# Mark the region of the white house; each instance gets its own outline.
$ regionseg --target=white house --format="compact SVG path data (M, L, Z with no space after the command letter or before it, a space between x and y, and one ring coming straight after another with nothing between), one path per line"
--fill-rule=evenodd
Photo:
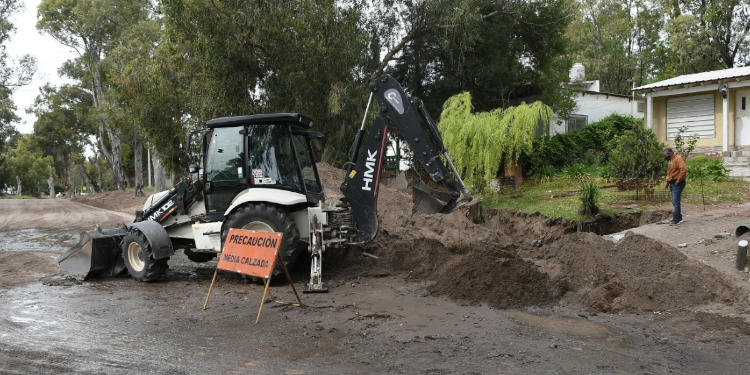
M601 92L599 80L585 81L585 67L581 64L576 62L570 72L568 87L575 91L574 98L575 106L570 116L567 120L561 118L556 115L549 125L549 134L552 135L565 133L569 131L581 128L589 124L600 120L612 114L630 115L639 118L643 118L645 110L644 100L633 96Z

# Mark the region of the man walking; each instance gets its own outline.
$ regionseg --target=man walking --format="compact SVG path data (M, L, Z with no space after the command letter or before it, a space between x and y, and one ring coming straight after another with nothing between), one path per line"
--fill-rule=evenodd
M673 213L673 218L670 224L673 225L680 224L683 220L681 212L681 195L686 183L686 178L687 168L684 160L680 154L675 152L670 148L666 148L663 153L665 159L669 161L665 187L670 189L671 195L671 201L674 208Z

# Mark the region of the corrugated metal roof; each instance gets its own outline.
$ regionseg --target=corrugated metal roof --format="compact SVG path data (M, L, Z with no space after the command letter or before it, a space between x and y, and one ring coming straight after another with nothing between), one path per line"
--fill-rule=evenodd
M740 77L750 76L750 66L740 67L713 71L684 75L657 82L635 88L634 91L639 91L653 89L665 89L671 86L683 85L688 84L724 80Z

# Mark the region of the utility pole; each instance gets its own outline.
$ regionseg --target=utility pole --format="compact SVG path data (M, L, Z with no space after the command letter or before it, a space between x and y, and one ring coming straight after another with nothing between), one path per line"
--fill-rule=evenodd
M152 175L151 162L151 158L150 147L147 147L147 156L148 162L147 160L148 172L148 179L147 186L151 187L152 186Z

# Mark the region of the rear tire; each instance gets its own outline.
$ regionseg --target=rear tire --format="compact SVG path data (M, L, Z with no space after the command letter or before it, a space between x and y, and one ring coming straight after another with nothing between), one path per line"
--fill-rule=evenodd
M130 275L137 281L148 282L159 279L165 272L167 268L167 259L154 259L151 247L145 236L139 230L132 230L124 236L121 246L122 252L122 259Z
M293 220L284 211L274 206L260 203L258 204L251 204L237 208L225 221L222 230L221 236L223 245L228 234L230 228L249 229L259 231L266 231L279 232L283 233L283 240L279 252L279 256L288 268L292 266L301 252L299 244L299 234ZM272 276L277 276L283 272L281 266L277 264L274 268Z

